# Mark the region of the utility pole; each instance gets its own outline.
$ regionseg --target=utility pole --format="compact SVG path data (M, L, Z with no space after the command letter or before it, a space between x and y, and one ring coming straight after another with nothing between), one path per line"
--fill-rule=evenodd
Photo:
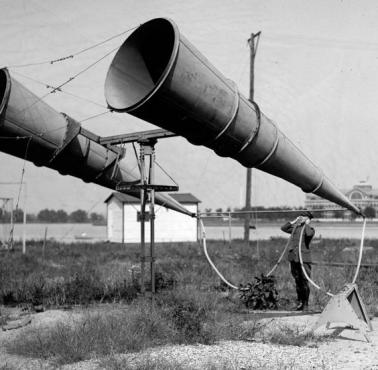
M250 79L249 100L254 102L254 63L261 31L260 31L255 34L253 32L248 40L248 42L250 49ZM252 168L247 168L246 183L246 196L245 211L251 211L252 175ZM246 212L245 216L244 231L244 241L248 243L249 239L250 226L251 214Z

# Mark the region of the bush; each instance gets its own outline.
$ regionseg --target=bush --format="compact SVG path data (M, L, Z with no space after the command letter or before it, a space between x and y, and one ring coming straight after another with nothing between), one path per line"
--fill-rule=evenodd
M278 298L278 294L275 287L276 281L273 276L266 276L261 273L261 278L255 277L255 282L249 283L245 286L241 288L241 294L240 298L247 308L250 308L256 310L277 309Z

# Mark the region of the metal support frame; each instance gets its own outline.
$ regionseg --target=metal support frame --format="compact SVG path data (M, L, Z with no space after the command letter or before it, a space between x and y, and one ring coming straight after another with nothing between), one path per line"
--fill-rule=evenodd
M163 138L175 137L177 134L171 132L163 129L155 129L153 130L149 130L131 133L105 137L97 137L98 142L103 145L114 145L128 143L145 141Z
M370 341L367 331L372 331L373 328L365 306L360 295L356 284L346 284L343 289L332 297L315 324L312 329L315 330L324 325L329 329L332 323L342 323L346 324L345 328L350 327L358 329L364 336L369 343Z
M156 290L155 279L155 191L179 191L179 186L161 185L155 184L155 157L156 159L155 147L158 138L165 138L177 135L165 130L151 130L130 134L120 135L113 137L101 138L101 143L112 145L129 142L138 142L140 146L139 157L139 165L141 178L139 183L120 183L116 188L117 191L125 192L132 191L140 191L140 220L141 224L140 229L141 241L140 252L141 274L140 278L141 290L142 295L146 295L146 262L150 263L150 286L151 300L153 301ZM150 241L149 255L146 256L146 230L145 225L147 217L146 212L147 202L149 202Z
M141 215L140 219L141 223L141 294L146 295L145 282L146 273L145 268L145 261L149 262L150 266L151 300L153 301L156 290L155 281L155 191L164 191L167 187L170 190L178 190L177 186L172 187L159 185L155 185L155 157L156 159L155 146L158 139L153 138L145 140L140 140L140 155L139 159L141 176L140 190L141 208ZM150 239L149 255L146 257L145 227L146 217L146 211L147 199L149 202ZM146 157L150 157L147 165Z

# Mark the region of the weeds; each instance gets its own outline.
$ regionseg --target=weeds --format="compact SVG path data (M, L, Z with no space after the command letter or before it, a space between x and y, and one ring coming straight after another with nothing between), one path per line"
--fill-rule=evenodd
M178 289L162 293L158 296L157 303L167 319L171 320L178 333L177 339L179 343L199 343L208 344L212 343L217 339L214 331L215 315L217 307L217 303L219 299L217 295L211 292L200 292L195 289L187 287L188 288Z
M6 345L7 352L31 357L45 359L54 359L58 365L76 362L88 359L94 354L104 356L115 353L139 351L145 348L167 343L176 336L175 328L163 316L158 310L150 310L146 308L146 302L136 305L132 305L126 310L120 310L106 313L87 314L79 319L72 319L67 322L60 322L51 328L43 330L32 329L28 330L21 336Z
M127 368L124 362L116 360L115 354L142 350L146 348L165 344L196 343L210 344L222 339L254 340L266 330L256 320L248 329L241 324L246 318L243 314L244 307L237 294L221 287L218 278L209 267L197 244L171 244L157 245L159 279L161 290L156 297L154 309L150 310L150 302L138 298L140 287L131 274L132 266L139 261L139 245L128 245L127 248L112 244L70 245L50 244L43 258L40 244L29 245L28 255L23 256L19 249L12 253L0 251L0 300L5 304L42 304L46 307L66 305L86 305L96 302L123 302L128 304L124 310L114 309L107 313L87 314L82 318L60 323L48 329L25 329L22 336L7 344L7 350L12 353L43 359L54 359L57 364L71 363L97 356L107 356L110 369ZM234 241L231 249L227 244L210 241L207 247L220 271L236 285L250 281L256 276L267 271L274 265L284 246L284 239L275 239L260 242L260 259L254 252L254 245L248 247L241 241ZM353 274L354 270L321 266L314 266L313 279L326 289L337 293ZM362 268L358 281L361 294L369 312L378 316L377 270ZM278 344L299 346L328 338L318 339L309 333L305 334L291 328L284 328L263 337L265 341ZM278 306L284 310L295 301L295 288L288 266L282 263L276 272L277 279L275 287L282 298ZM330 241L322 240L314 252L316 261L342 260L342 249L353 241ZM312 289L310 304L317 309L324 307L328 300L324 294ZM170 369L170 363L148 360L144 363L140 363L136 369ZM184 369L183 364L175 363L172 368ZM371 263L378 257L374 254L367 257ZM378 243L371 241L371 245Z
M0 303L11 305L25 303L37 305L42 302L46 306L53 306L79 304L86 305L95 302L129 302L136 298L139 287L133 280L131 274L132 265L139 264L139 245L130 244L126 247L108 243L86 244L70 244L66 245L50 242L44 256L42 252L42 243L35 242L28 245L28 255L21 254L21 245L16 245L16 252L0 251ZM218 279L207 263L203 256L199 245L191 243L168 243L156 245L158 259L157 286L161 289L190 286L200 290L207 290L217 288ZM257 258L254 244L248 246L242 241L234 240L231 248L222 242L208 241L209 252L220 271L232 282L237 285L254 281L254 277L267 272L274 265L286 241L277 237L270 240L259 241L261 255ZM345 282L350 282L355 268L313 266L313 279L320 285L334 293L340 290ZM320 261L341 261L356 262L343 252L345 247L355 245L355 241L349 239L339 240L323 240L313 249L314 259ZM362 268L358 280L361 293L369 311L374 313L378 304L376 270ZM280 300L279 309L288 309L295 300L294 284L287 265L282 263L276 272L276 290L286 300ZM312 288L311 305L318 310L327 303L327 297ZM371 263L378 262L378 255L375 250L366 252L363 260ZM369 246L378 247L378 240L369 240Z
M318 344L331 339L330 335L319 336L315 335L312 331L304 331L304 328L284 326L280 326L280 327L263 335L262 340L266 342L274 344L296 346L306 346L310 344L313 346L317 346Z

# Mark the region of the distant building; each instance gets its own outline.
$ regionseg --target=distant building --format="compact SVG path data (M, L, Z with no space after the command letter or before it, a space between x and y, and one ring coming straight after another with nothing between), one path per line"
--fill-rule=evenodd
M354 185L352 189L341 190L344 195L354 204L361 209L364 210L368 207L373 207L375 211L378 215L378 189L374 189L371 185L364 181L359 182L361 183ZM340 206L325 199L321 198L316 195L312 194L307 194L305 201L305 208L312 209L327 209L331 208L336 210L334 211L339 211L344 210L344 214L341 216L347 216L351 214L351 212L346 210ZM338 213L330 210L329 212L325 212L324 217L335 217Z
M133 243L140 242L140 200L132 196L123 193L113 192L105 201L107 208L107 239L112 242L127 243ZM198 228L197 219L166 208L155 204L155 242L173 242L198 241ZM197 213L200 201L196 197L189 193L174 193L169 195L193 213ZM150 241L150 223L145 222L146 242Z

